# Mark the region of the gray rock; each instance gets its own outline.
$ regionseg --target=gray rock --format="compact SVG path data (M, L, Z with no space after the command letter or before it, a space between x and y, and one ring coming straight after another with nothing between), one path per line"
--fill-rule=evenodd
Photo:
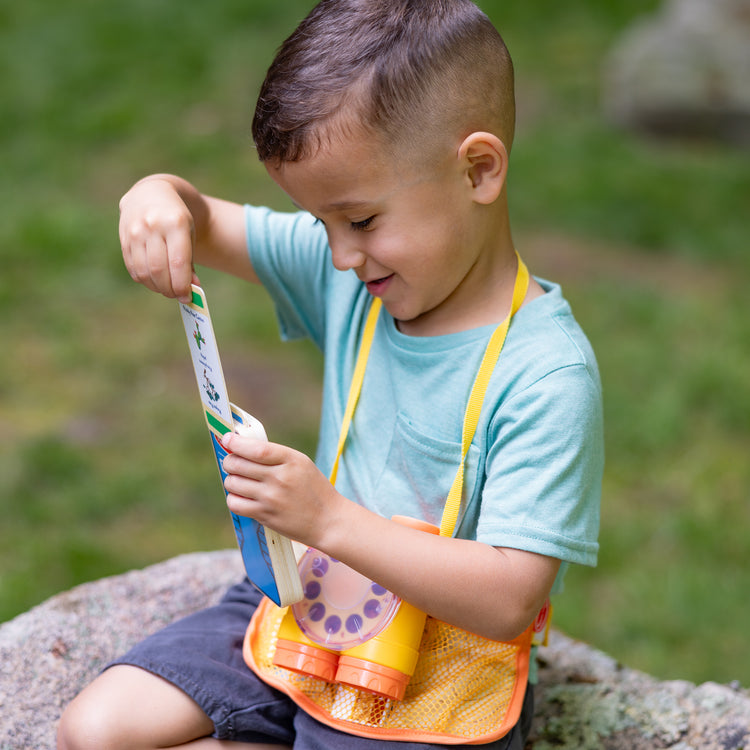
M113 658L150 633L164 626L173 620L216 602L228 586L242 578L243 571L238 552L229 550L181 556L142 570L85 584L55 596L31 610L0 626L0 750L45 750L55 748L56 725L63 708Z
M623 126L658 134L685 136L707 136L750 147L750 0L667 0L658 14L638 21L626 31L613 49L605 65L604 94L605 111L612 120Z
M56 725L64 706L91 680L108 661L151 632L177 618L218 601L226 587L244 575L238 553L233 550L182 556L145 569L86 584L58 595L0 627L0 750L53 750ZM603 653L553 630L549 646L540 650L540 684L537 689L537 707L531 740L535 750L567 750L672 748L676 750L736 750L750 746L750 693L740 688L709 683L699 686L680 681L660 682L640 672L625 668Z
M677 750L741 750L750 746L750 692L739 687L708 683L698 686L685 681L659 681L641 672L624 667L602 652L553 630L549 646L540 650L540 683L536 691L537 707L531 739L534 750L564 749L569 750L651 750L656 747Z

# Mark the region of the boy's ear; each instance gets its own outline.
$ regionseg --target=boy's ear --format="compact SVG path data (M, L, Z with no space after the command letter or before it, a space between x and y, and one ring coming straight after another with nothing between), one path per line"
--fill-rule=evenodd
M508 167L508 154L504 144L497 136L487 132L474 132L465 138L459 147L458 156L465 171L466 178L473 192L473 200L481 204L490 204L498 198L504 186Z

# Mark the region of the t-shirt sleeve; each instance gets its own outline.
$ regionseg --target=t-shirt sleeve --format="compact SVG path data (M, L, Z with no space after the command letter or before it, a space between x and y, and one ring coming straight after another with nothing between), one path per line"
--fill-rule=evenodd
M245 220L247 248L254 270L274 302L282 337L286 340L310 337L318 346L322 346L325 327L325 289L332 268L325 230L307 213L279 213L266 208L245 206Z
M482 506L477 529L477 540L493 545L522 549L585 565L595 565L598 551L599 511L604 454L600 384L596 375L584 364L572 364L552 371L514 395L494 416L491 428L493 434L486 462L487 475L482 494Z

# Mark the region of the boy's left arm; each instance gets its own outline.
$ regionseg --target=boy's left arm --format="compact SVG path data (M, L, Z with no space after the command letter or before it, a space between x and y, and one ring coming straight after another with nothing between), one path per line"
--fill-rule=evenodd
M441 537L406 527L379 516L341 495L308 457L288 447L229 435L225 446L232 451L224 463L229 508L236 513L249 516L289 537L320 550L341 561L432 616L483 636L498 640L511 640L525 630L535 617L549 594L561 562L557 559L517 549L497 548L475 541Z
M344 499L338 521L326 530L326 552L392 591L416 607L436 618L494 640L511 640L524 631L535 618L549 595L560 565L557 559L517 549L497 548L475 541L432 535L394 523Z

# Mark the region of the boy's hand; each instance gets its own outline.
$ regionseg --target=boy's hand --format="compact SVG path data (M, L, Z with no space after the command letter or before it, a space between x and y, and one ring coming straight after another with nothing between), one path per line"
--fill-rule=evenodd
M199 283L192 266L195 236L195 228L193 215L173 184L167 178L151 177L137 183L121 198L119 232L125 265L132 278L152 290L171 298L177 298L185 302L190 301L191 283Z
M336 502L344 500L310 458L302 453L282 445L229 434L223 438L223 445L232 452L224 459L224 469L228 475L225 481L225 488L228 493L227 503L230 510L239 515L248 516L290 538L313 547L318 546L330 514L335 512Z

